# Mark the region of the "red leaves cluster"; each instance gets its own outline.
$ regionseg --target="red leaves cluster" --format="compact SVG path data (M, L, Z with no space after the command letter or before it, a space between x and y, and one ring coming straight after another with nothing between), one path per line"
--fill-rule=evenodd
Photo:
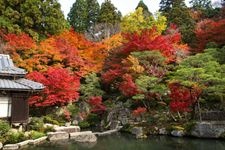
M220 45L224 45L225 43L225 19L220 20L216 21L211 20L207 19L198 23L195 31L197 39L198 45L197 47L200 52L205 48L206 44L210 42L214 42Z
M88 101L88 102L91 106L92 107L91 112L96 113L102 113L106 111L106 107L102 102L102 97L101 96L97 96L95 97L91 97Z
M181 35L176 28L173 27L175 26L170 26L172 27L168 29L167 34L168 35L158 35L155 28L142 31L141 33L128 33L123 35L127 42L125 43L124 44L123 53L128 54L131 52L136 51L156 50L160 51L168 60L169 61L175 61L176 59L176 53L179 51L186 51L187 49L186 47L184 50L178 49L175 47L180 44L181 40Z
M123 81L120 83L119 88L120 91L123 95L128 97L136 95L138 93L138 89L136 85L133 81L132 76L128 74L124 74L123 77Z
M43 92L39 95L34 96L29 99L29 104L32 106L42 107L47 106L64 105L77 100L79 98L79 94L78 92L80 84L80 81L78 77L74 75L71 75L67 69L55 68L49 68L47 71L42 73L38 72L34 72L30 73L27 77L32 80L39 82L45 85L45 88Z
M28 35L24 33L22 33L18 35L10 33L5 35L4 36L4 40L8 41L7 42L7 50L13 51L17 50L21 50L36 49L37 47L35 41Z
M132 114L132 115L136 117L141 115L145 113L147 110L145 107L139 107L133 111Z
M171 111L176 112L187 112L191 111L191 106L193 106L197 101L201 93L201 89L199 87L195 86L191 87L192 88L185 87L181 85L178 83L173 83L169 84L170 91L170 95L169 95L171 100L170 103L170 107Z

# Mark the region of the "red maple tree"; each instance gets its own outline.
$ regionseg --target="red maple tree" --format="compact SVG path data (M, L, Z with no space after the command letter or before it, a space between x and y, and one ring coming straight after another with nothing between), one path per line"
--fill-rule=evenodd
M79 97L79 93L78 92L80 84L80 80L77 76L70 74L68 70L67 69L57 68L49 68L47 71L42 73L38 72L33 72L27 75L28 78L38 82L43 83L45 87L44 91L40 94L34 96L29 99L29 104L32 106L42 107L47 106L64 105L69 103L70 102L77 101Z

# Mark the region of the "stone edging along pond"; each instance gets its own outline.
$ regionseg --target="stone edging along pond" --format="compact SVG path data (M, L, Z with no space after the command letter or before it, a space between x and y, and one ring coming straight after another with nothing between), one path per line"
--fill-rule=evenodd
M93 133L92 131L80 131L80 127L78 126L71 126L67 127L59 127L55 128L55 132L50 132L46 134L48 135L34 140L27 140L19 143L13 144L7 144L3 146L0 142L0 149L7 150L14 150L22 148L28 145L37 145L43 142L48 140L49 141L68 140L69 139L73 140L77 142L88 143L92 143L97 141L97 137L95 136L102 136L109 135L113 133L117 132L123 127L121 126L115 129L102 132L97 132ZM196 122L196 123L193 128L188 135L195 137L202 138L225 138L225 122L223 121L206 121L202 122ZM172 130L169 134L164 127L163 129L159 129L159 135L170 135L178 137L186 136L185 132L181 129L177 128L176 130ZM143 138L147 136L144 136L143 128L141 127L134 127L131 132L132 134L136 135L136 138Z
M77 142L88 143L92 143L97 141L97 139L96 135L98 136L102 136L111 134L119 131L122 127L117 128L117 129L105 131L106 132L98 132L94 133L91 131L80 131L80 127L78 126L71 126L67 127L59 127L55 128L55 132L50 132L46 134L48 135L34 140L28 140L14 144L7 144L3 146L0 142L0 149L7 150L14 150L19 149L25 147L29 145L37 145L44 142L48 140L49 141L67 140L69 139L73 140Z

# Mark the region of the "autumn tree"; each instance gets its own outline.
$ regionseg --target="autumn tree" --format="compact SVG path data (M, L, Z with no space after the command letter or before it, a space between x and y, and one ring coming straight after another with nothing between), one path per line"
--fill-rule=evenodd
M144 4L143 0L140 0L136 8L136 11L139 7L143 8L143 13L146 18L150 17L152 15L145 3Z
M67 69L57 68L49 68L47 71L42 73L38 72L33 72L27 75L28 78L41 83L44 84L45 88L43 92L40 94L34 96L29 99L29 104L32 106L40 107L57 106L62 106L67 104L71 102L77 101L79 97L79 93L78 92L80 84L80 81L78 77L70 73Z
M1 28L5 29L9 32L18 32L16 33L23 31L27 33L33 37L33 38L38 39L42 38L42 36L45 36L54 34L59 33L67 27L67 23L64 18L64 16L60 8L60 4L55 0L49 0L45 1L39 0L15 1L7 0L1 0L1 7L0 16L1 24L0 22ZM40 38L39 36L40 33Z
M195 53L196 52L202 51L205 48L208 43L213 42L214 42L220 46L223 46L225 44L225 40L223 35L225 34L225 19L223 19L221 20L216 21L210 20L204 20L198 23L195 30L197 40L197 44L195 49Z
M159 34L166 29L166 18L163 16L159 14L154 18L153 16L145 17L143 10L144 9L140 7L132 13L129 14L123 17L121 23L121 29L123 33L127 33L142 32L142 30L156 28L159 33Z
M223 101L225 97L224 92L224 86L225 82L224 77L224 48L220 49L212 49L212 48L204 51L204 53L200 53L193 56L190 56L180 63L180 64L175 71L171 73L169 77L170 81L170 83L177 83L181 85L190 89L193 89L193 87L197 87L201 89L202 90L202 94L200 96L202 104L201 105L208 110L219 109L224 105Z

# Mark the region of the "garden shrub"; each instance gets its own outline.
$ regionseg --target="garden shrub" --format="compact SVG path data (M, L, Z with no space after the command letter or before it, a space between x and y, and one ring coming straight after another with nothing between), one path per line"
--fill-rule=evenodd
M99 115L91 113L92 114L89 114L86 120L87 120L87 121L90 125L91 126L95 126L100 123L101 119Z
M41 137L45 136L45 134L41 132L35 131L31 131L29 135L29 138L32 139L37 139Z
M28 136L27 138L23 132L8 132L6 136L6 139L5 144L13 144L18 143L24 141L28 139Z
M77 124L81 127L80 128L84 129L85 128L89 128L90 127L90 123L86 121L82 121Z
M57 125L61 124L56 120L50 116L44 116L43 119L44 123L48 123L56 125Z
M10 129L10 126L8 122L6 121L0 120L0 137L4 136Z
M34 117L30 120L32 121L29 123L29 129L32 130L43 132L44 130L44 123L43 118Z

